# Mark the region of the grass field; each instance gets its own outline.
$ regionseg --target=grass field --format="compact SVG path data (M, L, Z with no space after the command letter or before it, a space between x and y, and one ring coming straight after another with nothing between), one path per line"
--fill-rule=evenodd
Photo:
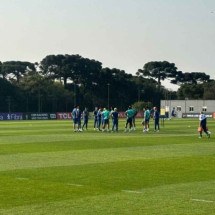
M210 140L204 135L203 139L198 138L197 129L198 119L182 119L165 121L165 125L158 134L151 131L147 134L143 133L139 121L137 131L130 133L123 133L123 122L120 123L121 131L117 133L104 133L93 131L91 123L87 132L74 133L70 121L9 121L0 122L0 214L42 214L57 214L61 215L70 214L115 214L172 215L215 215L215 120L208 120L208 125L212 133Z

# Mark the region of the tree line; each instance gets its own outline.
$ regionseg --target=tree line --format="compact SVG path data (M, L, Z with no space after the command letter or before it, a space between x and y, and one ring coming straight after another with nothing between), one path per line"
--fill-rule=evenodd
M211 77L203 72L194 72L188 73L179 71L175 64L167 61L152 61L147 63L133 75L116 68L103 67L101 62L93 59L85 58L79 55L62 55L49 55L42 59L40 63L35 63L23 61L12 61L0 62L0 112L64 112L71 111L74 106L78 104L83 108L88 107L90 111L96 106L106 107L110 108L111 106L116 107L121 110L125 110L131 104L143 102L153 105L159 106L161 99L215 99L215 81L209 78ZM161 81L167 79L174 84L180 85L179 91L171 92L161 85Z

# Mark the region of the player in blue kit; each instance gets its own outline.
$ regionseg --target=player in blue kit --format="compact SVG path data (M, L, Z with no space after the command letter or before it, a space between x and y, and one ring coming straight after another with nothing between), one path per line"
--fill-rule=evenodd
M97 114L97 128L100 132L101 130L102 116L102 110L103 109L99 108Z
M72 113L73 127L73 128L75 132L78 131L79 131L80 127L80 113L81 115L79 108L79 106L77 106L73 109Z

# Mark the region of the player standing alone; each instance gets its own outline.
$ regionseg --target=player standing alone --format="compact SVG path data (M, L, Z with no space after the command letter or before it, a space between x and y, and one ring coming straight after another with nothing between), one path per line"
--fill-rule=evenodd
M202 131L204 131L209 139L210 137L211 132L207 130L207 119L206 115L202 112L200 112L199 119L199 127L201 128L199 132L199 138L202 138Z

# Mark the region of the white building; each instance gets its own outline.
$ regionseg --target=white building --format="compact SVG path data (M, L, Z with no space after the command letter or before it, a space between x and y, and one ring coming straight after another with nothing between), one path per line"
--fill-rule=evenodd
M184 100L161 100L161 108L165 108L166 112L170 113L170 117L172 112L174 109L176 116L176 117L180 118L185 117L197 117L200 111L201 111L205 112L208 116L209 117L215 116L215 100L191 100L188 99Z

